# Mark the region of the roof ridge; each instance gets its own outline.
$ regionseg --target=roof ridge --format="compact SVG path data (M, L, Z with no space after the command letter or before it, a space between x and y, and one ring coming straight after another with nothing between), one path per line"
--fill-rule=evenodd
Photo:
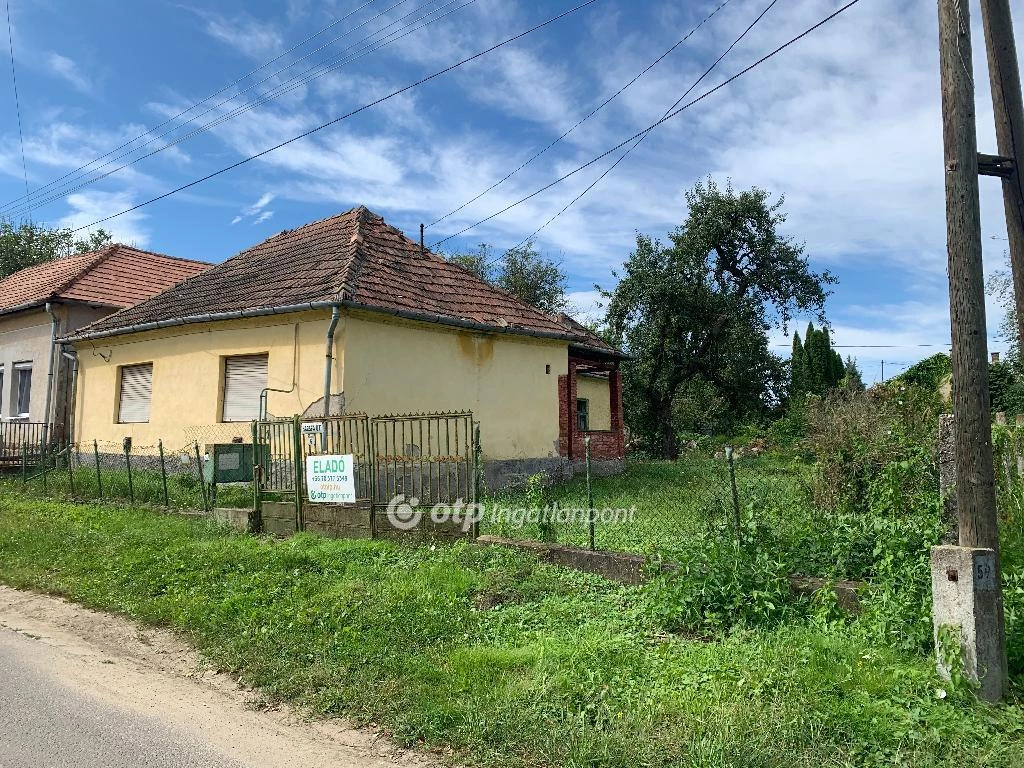
M212 265L212 262L208 262L200 259L187 258L150 250L122 243L114 243L117 247L132 250L137 252L159 257L164 259L193 264L208 265Z
M86 275L108 259L122 245L113 243L96 250L94 258L89 261L84 267L76 272L67 280L58 286L51 292L50 296L54 298L60 297L64 293L69 290L72 286Z
M364 247L366 237L363 232L363 226L367 221L367 216L376 216L366 206L361 205L352 210L356 213L355 222L349 244L354 246L352 257L346 266L341 284L337 291L338 298L342 300L355 298L357 292L359 279L362 275L367 257Z

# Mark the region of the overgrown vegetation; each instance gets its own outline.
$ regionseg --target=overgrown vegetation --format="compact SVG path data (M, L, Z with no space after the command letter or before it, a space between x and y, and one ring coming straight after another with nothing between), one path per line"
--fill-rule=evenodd
M1024 716L1019 705L981 706L965 690L939 683L929 657L903 651L863 628L874 619L841 617L827 602L789 602L764 615L770 596L720 613L721 621L705 618L695 593L680 594L680 581L630 588L542 565L523 553L466 545L412 548L381 542L327 540L302 535L286 541L237 536L195 521L137 511L33 501L0 490L0 579L9 584L64 594L79 602L184 631L214 663L274 700L287 699L315 713L346 715L359 723L382 723L400 743L453 748L453 761L502 766L863 765L1017 766L1024 744ZM748 589L753 582L708 599L716 604ZM753 530L746 544L761 552L763 531ZM670 609L682 602L694 617Z
M788 391L786 365L769 347L768 330L787 323L796 313L813 315L824 321L824 304L833 276L812 271L802 245L780 233L786 219L781 198L771 202L769 192L758 188L737 192L728 183L722 188L709 178L686 192L688 210L683 224L670 233L668 245L638 233L635 250L628 256L616 288L605 293L608 300L607 324L612 338L634 357L624 371L623 396L627 421L653 455L671 460L679 456L681 431L697 431L679 417L702 410L684 403L698 399L709 404L720 417L713 431L724 431L741 423L762 420L780 406Z

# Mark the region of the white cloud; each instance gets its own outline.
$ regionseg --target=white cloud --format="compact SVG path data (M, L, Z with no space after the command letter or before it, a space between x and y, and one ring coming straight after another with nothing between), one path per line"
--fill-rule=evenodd
M270 23L264 23L247 16L237 16L230 18L212 14L202 14L205 21L204 31L213 38L227 44L244 55L254 58L262 58L280 51L283 46L283 38L279 28Z
M137 200L128 192L111 192L90 191L71 194L66 199L71 211L58 220L58 226L76 229L87 226L97 220L131 207ZM140 211L134 211L77 233L81 236L85 236L93 230L101 228L109 232L115 242L145 247L149 244L150 236L149 232L143 225L148 216Z
M273 216L274 211L265 209L275 198L275 194L270 192L266 192L253 204L242 209L231 221L232 226L237 224L248 218L254 218L253 225L265 222Z
M93 85L81 72L75 61L63 55L53 52L46 59L47 67L51 73L71 84L78 91L85 94L90 94L93 89Z

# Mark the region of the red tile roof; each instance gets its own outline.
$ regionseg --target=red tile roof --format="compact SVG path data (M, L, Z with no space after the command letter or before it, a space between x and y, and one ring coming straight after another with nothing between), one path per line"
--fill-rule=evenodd
M451 324L566 339L572 343L614 355L620 354L597 336L563 316L553 316L520 301L428 250L421 254L419 245L363 206L277 235L138 305L109 316L79 331L78 338L129 332L133 329L207 320L214 316L253 314L277 308L297 309L310 304L321 306L336 304Z
M210 264L171 257L115 243L95 251L75 255L40 264L17 272L0 281L0 314L53 301L67 300L115 308L130 307L184 280L209 268Z

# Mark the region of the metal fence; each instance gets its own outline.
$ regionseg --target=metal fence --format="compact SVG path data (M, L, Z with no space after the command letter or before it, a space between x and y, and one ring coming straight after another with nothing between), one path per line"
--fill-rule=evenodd
M175 450L165 450L162 440L153 446L133 445L130 440L119 443L94 442L65 446L53 449L44 444L38 451L22 450L15 466L8 466L4 476L5 482L35 494L80 500L111 500L197 510L210 510L216 501L216 489L204 481L203 468L206 458L198 443ZM240 495L251 500L251 488Z
M356 499L350 506L365 509L364 522L369 535L378 536L377 519L386 519L387 508L397 498L427 511L436 504L474 504L479 494L479 450L477 425L469 411L392 415L372 417L362 414L287 419L259 422L253 425L254 454L264 457L257 471L259 485L257 495L260 501L294 503L295 530L304 530L305 515L313 515L318 523L331 522L320 518L333 513L315 513L305 487L304 468L307 458L319 455L349 455L353 456Z
M765 466L764 462L749 455L741 456L729 450L714 456L694 456L678 462L647 462L635 464L626 474L603 478L598 484L583 465L569 482L548 487L540 481L489 496L479 532L511 538L545 541L596 550L640 554L682 552L711 533L727 531L736 536L754 520L769 523L777 530L811 509L809 470L793 465Z

